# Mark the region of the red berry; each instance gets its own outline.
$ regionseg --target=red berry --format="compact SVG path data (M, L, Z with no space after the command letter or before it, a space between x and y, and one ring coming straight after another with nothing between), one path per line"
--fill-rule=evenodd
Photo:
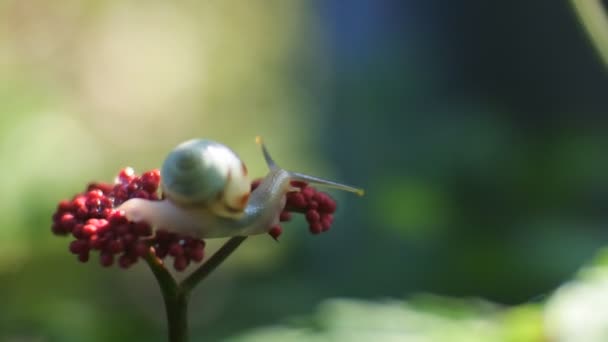
M294 187L302 189L303 188L307 186L307 183L303 181L299 181L295 180L290 182L290 184Z
M87 241L83 240L75 240L71 242L69 246L69 250L74 254L80 254L84 252L88 252L89 248Z
M134 175L134 171L132 168L128 167L121 170L117 178L118 182L123 183L127 183L133 179Z
M124 246L123 242L119 239L115 240L113 240L108 243L107 249L110 253L115 254L122 252L124 250Z
M73 214L69 213L66 213L61 216L60 221L61 226L66 230L71 230L74 226L76 224L76 220Z
M324 193L320 192L318 192L313 195L313 200L317 201L318 202L323 202L325 200L325 196Z
M107 240L108 239L101 238L100 239L98 235L92 235L89 240L89 244L90 248L98 250L102 249L105 244L106 244Z
M323 228L320 222L314 222L309 225L309 231L313 234L318 234L322 232L323 230Z
M76 224L72 230L72 234L75 238L79 238L83 236L82 230L84 225L82 224Z
M309 201L308 206L309 209L317 209L319 206L318 202L314 200L310 200L312 201Z
M144 190L149 193L153 193L157 191L160 180L160 174L159 170L154 170L145 173L141 175L142 186L143 190Z
M84 263L88 261L89 259L89 251L86 251L79 254L78 255L78 259L79 261Z
M52 232L57 235L67 235L68 232L69 231L59 224L55 223L53 223L52 226Z
M331 216L332 215L329 215L321 217L321 223L323 231L326 231L330 229L333 219Z
M124 243L129 245L133 243L136 239L135 235L128 233L123 235L122 238L124 242Z
M126 217L124 216L124 212L118 211L113 211L108 218L110 224L115 225L116 225L128 222L127 221Z
M100 255L100 262L103 267L108 267L112 265L114 261L114 257L113 254L105 252L102 252Z
M142 241L138 241L133 248L133 252L138 256L143 257L147 254L149 250L149 246L144 242Z
M308 187L304 188L299 192L308 200L312 199L315 193L315 190L311 187Z
M138 183L136 182L130 182L127 186L127 192L131 194L137 191L140 187ZM132 197L134 196L129 196Z
M155 253L158 258L163 259L168 255L168 248L167 248L163 246L157 246L155 249Z
M289 221L292 217L292 214L290 212L286 211L282 211L280 214L279 219L281 222Z
M204 250L201 246L201 248L191 248L188 254L191 259L196 262L201 262L204 258Z
M101 200L98 198L88 198L86 202L86 207L90 209L98 207L101 205Z
M184 251L182 247L179 243L180 242L173 242L169 247L169 252L168 250L169 255L176 257L184 254Z
M83 234L90 237L91 236L97 232L97 226L96 226L92 224L86 224L82 229Z
M124 254L120 256L118 260L118 263L121 268L128 268L134 264L137 260L137 259L127 254Z
M83 195L79 195L72 201L73 207L79 209L81 208L86 209L86 197Z
M179 256L174 258L174 268L179 271L182 271L186 269L189 263L188 259L184 256Z
M63 201L60 201L57 207L57 212L59 212L61 213L70 211L72 208L72 204L71 202L66 200L61 200Z
M89 216L89 212L86 208L82 207L78 207L76 210L75 215L78 219L84 220L85 219Z
M269 230L268 234L276 241L278 241L278 237L282 234L282 229L279 225L275 225Z
M317 210L313 209L311 209L306 212L306 218L309 223L311 223L318 222L320 219L320 215Z
M287 204L296 208L304 208L306 205L307 201L305 197L302 193L294 193L292 194L287 196Z
M149 199L150 198L150 194L147 192L143 190L136 190L130 197L130 198L134 198Z

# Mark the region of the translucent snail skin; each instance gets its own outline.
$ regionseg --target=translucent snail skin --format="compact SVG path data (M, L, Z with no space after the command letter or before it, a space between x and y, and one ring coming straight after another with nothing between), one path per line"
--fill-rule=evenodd
M257 136L256 141L261 147L269 171L255 190L251 192L251 183L247 175L247 169L239 157L229 148L217 142L204 139L193 139L178 145L166 158L161 169L161 186L165 199L160 201L153 201L136 198L124 202L118 209L124 211L128 220L135 222L146 222L156 229L162 229L172 232L189 235L200 239L251 235L267 233L270 228L279 222L279 216L285 205L287 192L298 190L290 185L292 181L299 181L326 186L363 195L364 191L361 189L316 177L286 170L278 166L271 157L261 138Z

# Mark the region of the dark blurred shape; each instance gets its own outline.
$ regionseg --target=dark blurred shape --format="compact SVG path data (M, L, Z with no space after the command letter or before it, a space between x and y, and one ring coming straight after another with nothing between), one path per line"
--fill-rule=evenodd
M342 126L325 145L347 174L359 170L357 182L369 180L370 197L387 182L391 188L404 181L440 190L441 202L450 210L428 211L428 216L449 214L449 220L441 220L430 237L421 240L408 238L398 241L368 215L369 203L351 203L360 216L350 222L361 227L347 236L350 242L365 244L367 253L343 248L336 263L357 265L358 273L352 268L340 268L332 275L341 279L364 275L373 281L350 284L351 295L374 296L398 295L412 291L433 291L445 294L482 296L506 303L527 301L551 290L567 278L606 241L606 199L608 195L608 163L602 152L608 147L607 118L600 115L608 106L606 74L567 2L537 1L514 1L497 4L483 1L446 2L442 1L353 1L346 6L340 1L316 2L327 29L333 59L335 97L326 111L332 127ZM395 224L394 230L411 230L407 221ZM408 210L395 201L393 211ZM404 185L403 196L410 191Z

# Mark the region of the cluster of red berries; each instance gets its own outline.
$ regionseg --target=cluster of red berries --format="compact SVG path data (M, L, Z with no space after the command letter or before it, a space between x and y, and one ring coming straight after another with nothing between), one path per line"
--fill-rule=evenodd
M157 192L160 182L160 172L155 170L136 176L130 167L120 171L114 184L104 183L93 183L89 185L86 192L76 195L70 200L61 201L53 217L52 231L58 235L71 235L75 238L68 247L72 253L77 255L80 261L88 262L91 250L99 250L100 264L107 267L113 265L117 257L120 268L128 268L152 250L158 258L163 259L168 255L174 258L173 266L178 271L184 270L192 261L199 262L203 260L205 243L201 240L161 230L153 234L152 227L145 223L128 222L123 212L113 209L128 199L139 198L154 200L159 200Z
M320 192L306 183L301 181L292 181L291 185L299 190L287 193L286 198L286 204L284 209L280 215L280 221L283 222L291 220L292 212L304 214L309 226L309 231L315 235L329 230L333 222L333 215L336 210L336 201L324 192ZM269 230L269 234L276 240L282 232L282 226L276 225ZM259 184L261 180L257 180L252 183L252 189L255 189Z
M133 198L139 198L151 200L159 200L158 191L161 173L156 169L136 176L132 168L124 168L118 175L114 184L106 183L91 183L85 192L76 195L70 200L61 201L53 217L52 231L57 235L72 235L73 239L68 248L82 262L88 262L92 250L98 250L101 265L108 267L114 264L116 258L119 267L128 268L152 251L160 260L169 256L173 257L173 265L176 270L183 271L192 262L201 262L204 257L205 241L160 229L154 232L151 226L143 222L137 223L128 221L123 212L114 209L127 200ZM292 212L304 213L311 233L316 234L329 230L336 207L335 201L328 195L317 190L303 182L291 182L298 191L289 192L286 197L286 205L280 216L280 221L290 221ZM276 240L283 230L280 225L269 227L269 234ZM256 181L251 184L253 189L258 186L260 181Z

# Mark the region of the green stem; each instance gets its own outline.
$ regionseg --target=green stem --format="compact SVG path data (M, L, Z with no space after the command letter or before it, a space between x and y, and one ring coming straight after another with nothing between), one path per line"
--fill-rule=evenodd
M165 306L168 325L169 342L188 342L188 317L187 313L188 307L188 299L189 295L187 291L183 291L166 268L161 260L157 258L151 250L147 255L145 259L153 273L159 285Z
M224 261L247 237L245 236L238 236L230 238L209 260L208 260L200 267L181 282L180 287L187 291L191 291L194 287L204 279Z
M178 284L159 258L151 251L147 254L145 259L154 275L159 285L164 302L167 317L169 336L169 342L188 342L188 303L190 292L228 257L247 237L234 237L229 240L207 261L186 278L185 280Z
M189 293L182 291L178 291L175 296L169 299L169 302L165 298L165 302L169 331L169 342L188 342L188 305Z

